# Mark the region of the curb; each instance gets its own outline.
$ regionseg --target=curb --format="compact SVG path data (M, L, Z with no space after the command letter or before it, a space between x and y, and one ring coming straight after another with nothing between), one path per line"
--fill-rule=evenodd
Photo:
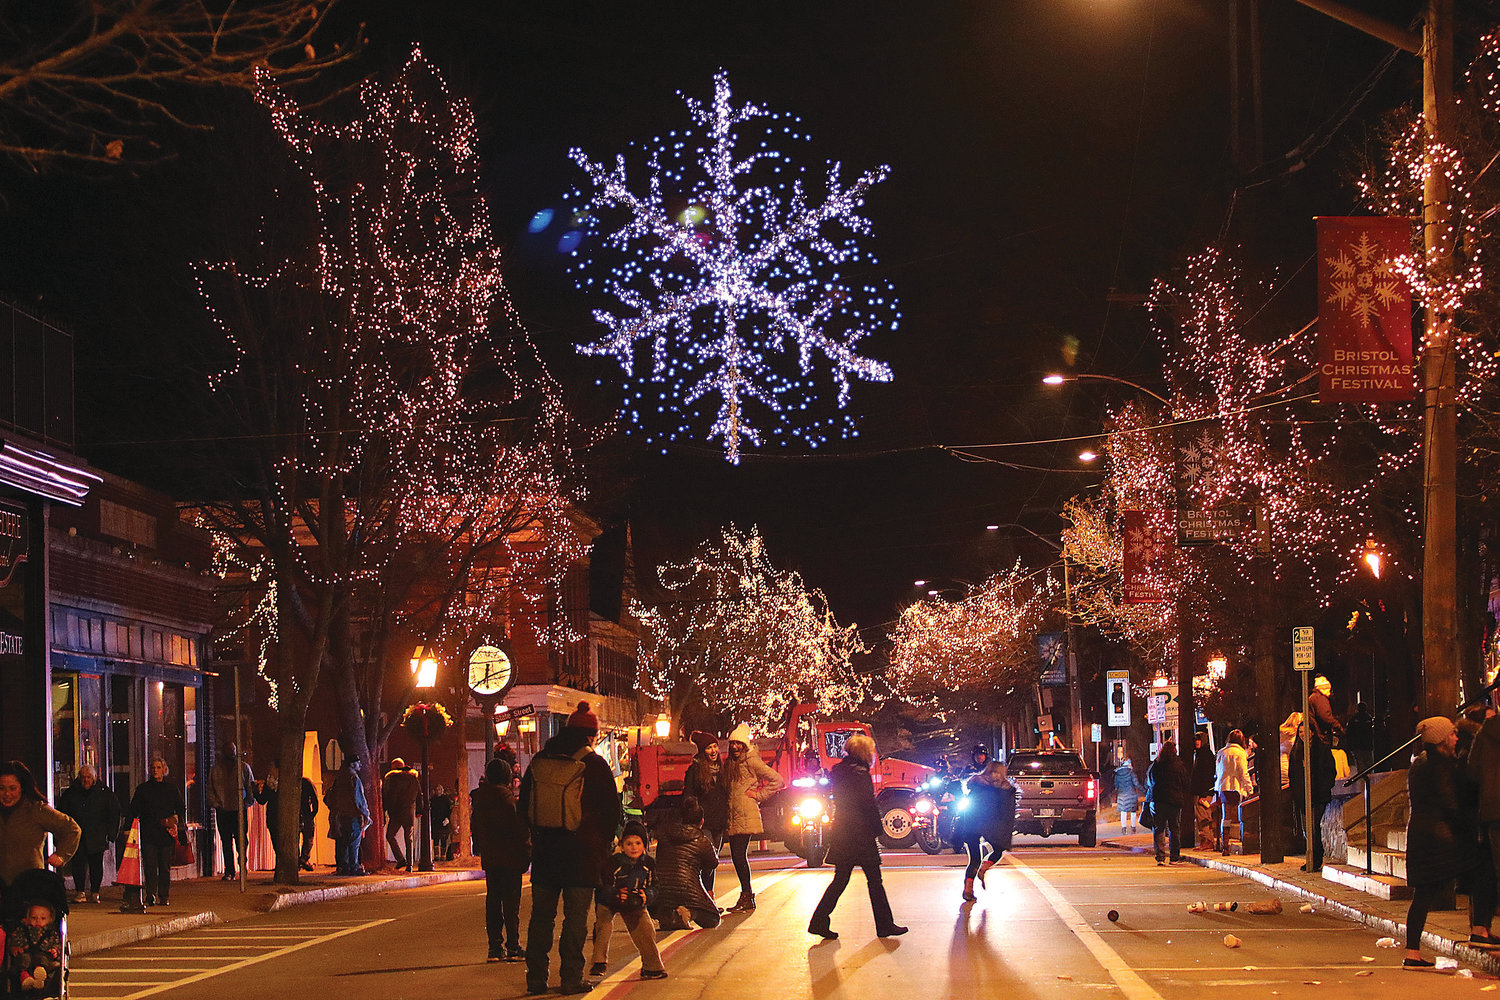
M1404 922L1365 911L1295 883L1289 882L1257 868L1184 853L1183 859L1201 867L1242 877L1313 904L1319 909L1355 923L1373 928L1400 942L1405 938L1406 926ZM1461 961L1489 974L1500 976L1500 954L1470 947L1467 943L1441 936L1432 931L1423 931L1422 943L1438 954ZM1103 841L1104 846L1132 853L1150 853L1145 850L1112 841Z
M394 891L448 883L484 879L484 871L469 869L418 874L375 882L357 882L313 889L266 893L255 909L256 913L278 912L297 906L389 891ZM170 935L228 921L211 910L155 922L138 924L84 935L70 936L68 944L70 956L83 956L112 948Z

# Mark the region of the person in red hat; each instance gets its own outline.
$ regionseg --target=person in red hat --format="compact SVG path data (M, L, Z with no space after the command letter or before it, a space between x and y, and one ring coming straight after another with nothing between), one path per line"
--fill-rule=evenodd
M684 795L696 798L703 813L702 829L709 836L716 852L722 847L729 819L729 798L718 737L706 732L694 731L690 738L698 750L684 777ZM714 886L714 877L711 871L706 874L706 886L711 896Z

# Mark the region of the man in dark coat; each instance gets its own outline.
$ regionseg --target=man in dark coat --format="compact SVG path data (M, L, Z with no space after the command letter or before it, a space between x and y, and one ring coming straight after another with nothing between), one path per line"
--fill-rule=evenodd
M302 870L311 871L310 857L315 828L315 818L319 807L316 789L305 775L301 780L301 795L299 801L298 828L300 839L299 866ZM279 765L273 760L268 767L267 778L257 781L255 789L255 800L266 806L266 819L272 842L273 850L279 863Z
M487 764L483 783L471 793L471 825L475 852L479 855L486 882L485 916L488 939L488 962L518 961L525 957L520 944L519 917L523 874L531 863L531 842L529 828L517 811L511 767L497 756Z
M699 801L691 795L684 795L678 806L676 822L666 824L659 830L656 863L656 897L652 907L653 916L660 921L662 930L685 929L690 922L706 928L719 926L721 918L709 888L714 882L713 874L718 864L718 850L707 832L704 811Z
M76 778L58 798L57 809L78 822L81 832L80 846L71 859L70 869L74 882L74 902L98 903L103 871L103 853L114 840L119 828L121 811L118 796L98 781L94 767L85 765L79 768Z
M227 881L237 878L236 856L241 852L242 819L246 810L255 803L255 778L248 763L241 760L237 744L228 741L223 747L208 776L208 803L212 807L220 841L224 867L220 878ZM238 862L243 863L245 858L240 857Z
M598 734L598 720L586 702L580 702L558 735L551 738L533 760L522 780L519 801L531 829L533 847L532 868L532 905L526 944L527 992L532 995L545 994L558 905L562 903L563 919L558 944L562 994L575 995L588 992L596 983L584 978L586 941L594 891L600 884L623 812L611 765L590 749ZM576 829L554 824L553 818L541 814L535 794L539 766L552 770L567 760L583 764L581 807Z
M174 849L177 842L187 843L187 827L182 793L175 782L169 780L169 767L163 759L157 758L151 761L151 778L137 786L124 819L127 830L132 821L139 820L140 857L143 882L141 889L144 898L137 903L127 897L126 907L135 910L141 905L169 905L170 871Z
M834 877L817 906L809 923L808 932L830 940L838 937L830 926L831 915L856 866L864 871L878 937L889 937L905 934L909 928L895 924L881 875L878 842L881 824L870 771L875 759L875 745L870 737L858 733L847 741L845 758L830 771L830 789L835 811L829 834L828 860L835 868Z
M1160 866L1181 861L1179 830L1182 808L1190 797L1190 775L1186 765L1178 754L1175 743L1169 736L1163 743L1156 759L1148 771L1147 796L1154 814L1153 838L1156 862Z
M1215 789L1216 767L1216 755L1210 747L1207 732L1200 729L1195 732L1195 746L1191 774L1191 790L1193 798L1195 845L1201 849L1216 849L1218 824L1215 812L1217 797Z
M383 777L381 785L381 803L386 816L385 839L395 859L396 867L411 871L414 859L413 836L421 790L420 776L414 768L408 767L404 760L398 757L391 761L391 768ZM405 843L404 851L396 836L398 831L404 835Z

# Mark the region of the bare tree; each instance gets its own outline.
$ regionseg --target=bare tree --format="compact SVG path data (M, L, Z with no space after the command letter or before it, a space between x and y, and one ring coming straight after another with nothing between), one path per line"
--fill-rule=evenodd
M174 87L255 89L257 70L284 84L305 80L352 58L360 46L361 26L335 42L323 41L336 0L218 0L17 0L0 8L0 151L39 171L60 165L140 163L163 159L165 150L151 137L161 126L202 126L184 114Z

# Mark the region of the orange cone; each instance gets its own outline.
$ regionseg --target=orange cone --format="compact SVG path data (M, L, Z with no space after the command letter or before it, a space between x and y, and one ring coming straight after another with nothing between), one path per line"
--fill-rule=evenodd
M116 884L139 887L143 886L140 857L139 820L135 819L132 823L128 836L125 849L120 861L115 880Z

